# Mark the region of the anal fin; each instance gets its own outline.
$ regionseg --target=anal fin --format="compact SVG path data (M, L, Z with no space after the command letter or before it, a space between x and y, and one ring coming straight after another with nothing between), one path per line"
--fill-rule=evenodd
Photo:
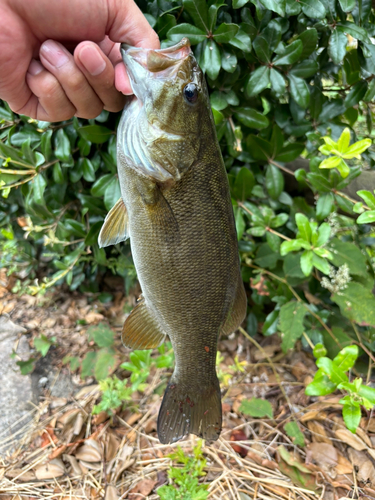
M161 329L159 324L153 313L147 306L143 298L136 306L124 323L122 334L122 341L125 346L134 349L150 349L155 348L162 344L165 338L165 334Z
M247 298L242 279L239 283L234 301L224 324L221 330L221 334L227 335L233 332L240 326L246 315L247 305Z
M98 242L100 248L119 243L126 240L129 236L129 231L128 226L129 224L127 211L122 198L120 198L108 213L102 227L99 235Z

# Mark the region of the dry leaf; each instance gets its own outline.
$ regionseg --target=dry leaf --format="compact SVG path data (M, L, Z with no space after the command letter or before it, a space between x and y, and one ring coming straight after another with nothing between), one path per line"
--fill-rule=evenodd
M16 468L14 469L8 470L5 474L6 477L10 479L18 478L23 482L33 481L35 480L35 476L34 472L30 470L28 471L23 471L22 469ZM1 478L1 473L0 475L0 480Z
M111 461L116 455L119 448L120 443L118 439L116 438L114 434L110 433L108 433L105 438L105 460L107 461Z
M357 473L357 480L364 483L370 487L375 487L375 469L373 464L370 458L364 452L349 448L348 453L349 457L353 464Z
M371 432L375 433L375 418L367 418L363 417L361 420L360 425L362 429L366 432Z
M341 440L344 444L346 444L350 446L356 450L359 451L367 449L367 447L365 443L356 435L352 433L347 429L341 428L343 429L339 428L335 430L335 434L337 438Z
M104 317L102 314L94 312L91 312L87 313L84 319L85 319L87 324L95 324L104 319Z
M65 474L65 468L63 463L61 459L55 459L47 463L40 466L35 469L35 473L36 477L40 480L51 479L59 477Z
M338 462L338 453L336 449L330 444L323 442L316 442L308 444L306 448L306 465L312 464L316 466L321 470L326 473L331 477L335 477L336 475L335 467L337 466Z
M128 495L128 499L131 500L143 500L150 494L154 487L157 483L157 481L149 479L144 479L138 483L135 487L131 489Z
M69 462L72 468L71 473L72 476L72 472L74 476L80 476L82 473L82 471L77 460L74 456L70 455L64 455L63 457L65 461Z
M311 432L312 439L315 443L316 442L331 444L331 440L328 437L325 429L323 425L316 421L312 420L307 422L307 426L310 432Z
M254 353L254 360L257 361L261 361L268 358L268 357L272 358L275 354L277 352L281 350L281 349L280 345L275 344L271 344L271 345L264 346L262 350L256 350Z
M107 485L105 495L105 500L118 500L120 496L118 493L117 489L112 485Z
M81 460L80 459L79 464L83 471L83 467L84 468L87 470L94 470L98 471L102 469L102 462L91 462L83 460Z
M339 453L338 454L338 463L336 467L336 471L338 475L349 474L351 474L353 469L352 465L349 461L349 460Z
M96 462L101 461L103 456L102 451L101 445L96 441L92 439L87 439L84 445L79 448L75 454L76 458L83 461L88 462Z
M356 431L356 435L361 439L363 440L366 445L370 448L372 448L372 443L367 433L360 427L358 427Z
M311 410L313 411L309 411L302 416L301 415L300 422L307 422L311 420L321 420L325 421L327 418L327 414L325 411L321 410Z

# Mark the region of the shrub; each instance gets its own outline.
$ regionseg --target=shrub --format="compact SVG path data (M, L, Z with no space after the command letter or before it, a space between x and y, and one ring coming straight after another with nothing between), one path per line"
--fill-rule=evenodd
M246 321L249 334L281 335L283 350L289 350L300 337L305 348L322 342L332 358L346 346L354 343L360 346L359 359L375 349L374 242L373 226L375 205L374 150L372 143L373 100L375 93L375 16L370 0L235 0L223 4L198 0L158 1L138 2L166 47L188 36L200 65L206 73L214 117L232 192L244 282L251 285L250 312ZM135 274L128 243L105 249L98 249L97 238L104 217L120 196L115 154L115 132L118 116L104 112L94 120L73 119L67 122L51 124L15 116L4 103L1 108L0 181L3 196L0 202L1 264L19 277L18 288L37 293L65 281L70 288L97 291L100 276L108 270L123 277L127 291L134 281ZM366 368L358 361L356 366L361 372Z

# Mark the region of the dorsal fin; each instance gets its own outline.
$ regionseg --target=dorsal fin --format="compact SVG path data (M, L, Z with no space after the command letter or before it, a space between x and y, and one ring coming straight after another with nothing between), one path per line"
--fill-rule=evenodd
M98 243L100 248L116 244L127 239L129 235L128 223L129 225L127 210L121 197L109 212L106 217L100 232L98 239Z

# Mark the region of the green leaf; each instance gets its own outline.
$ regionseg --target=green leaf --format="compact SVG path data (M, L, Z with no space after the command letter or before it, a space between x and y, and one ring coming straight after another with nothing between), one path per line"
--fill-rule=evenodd
M228 103L225 95L223 92L215 91L210 95L210 99L211 107L217 110L218 111L220 111L224 109L228 106Z
M341 31L335 29L332 33L329 39L328 49L328 53L331 58L335 64L340 64L343 60L346 54L346 48L348 41L346 35Z
M81 378L84 379L90 376L94 376L94 371L97 354L97 352L93 351L89 351L85 356L82 361L81 370Z
M300 264L300 255L298 254L293 254L289 253L286 257L284 261L283 268L286 278L290 277L295 278L305 278L305 276L303 272L302 271Z
M282 348L283 352L287 352L289 349L293 348L296 342L302 335L304 330L303 321L308 309L300 302L292 301L280 307L280 317L279 328L282 333Z
M283 95L285 93L286 87L286 82L284 78L281 73L273 68L271 68L270 71L269 77L272 90L274 91L277 96Z
M335 266L339 267L345 264L348 265L350 274L364 277L368 276L367 267L366 257L362 253L360 249L352 242L346 242L342 241L335 237L330 243L329 247L332 252L333 256L332 262Z
M284 429L287 435L291 438L294 445L298 446L303 447L306 445L305 441L304 436L298 425L296 421L292 421L285 424Z
M104 323L99 323L98 325L89 327L87 333L90 339L93 339L96 344L100 347L111 347L114 342L114 332L109 326Z
M230 52L224 51L223 50L221 62L222 67L226 72L233 73L236 71L237 65L238 64L236 55Z
M194 26L206 32L210 31L209 30L207 2L204 0L183 0L183 7L188 13L194 21Z
M271 313L268 314L263 324L262 331L263 336L268 336L272 335L277 332L277 327L279 319L279 311L274 309Z
M318 230L318 237L317 241L316 246L322 246L326 243L327 243L330 237L331 233L331 228L329 224L328 223L325 223L321 224Z
M337 147L339 152L342 153L346 152L349 146L350 142L350 130L347 126L340 136L340 137L337 143Z
M349 21L341 21L341 22L337 24L337 30L339 30L350 35L354 38L359 40L363 42L369 42L369 38L366 30L363 28Z
M247 4L249 0L233 0L232 4L234 9L237 9L242 7Z
M324 346L323 344L319 343L314 346L313 353L314 357L317 358L323 357L327 355L327 350Z
M360 284L355 282L349 282L346 288L335 294L331 298L335 303L339 305L342 314L349 319L362 326L375 326L375 298L371 291Z
M329 275L330 270L330 266L326 259L317 255L316 253L316 249L315 248L313 255L313 265L324 274Z
M309 56L315 51L317 43L318 38L318 34L316 28L311 28L306 30L299 34L298 39L302 42L303 46L302 52L300 56L300 60L306 59Z
M332 193L326 193L319 196L316 207L316 214L317 218L319 221L325 219L331 212L334 205L334 198Z
M105 206L108 211L112 209L113 205L114 206L121 196L121 191L119 181L117 178L114 178L110 184L108 186L105 191L104 198L104 202Z
M356 0L339 0L340 5L343 11L346 12L351 12L354 8L356 5Z
M236 108L235 118L246 126L250 128L259 129L259 130L265 128L270 124L268 118L261 113L251 108Z
M311 240L311 227L309 221L306 216L301 213L297 213L295 216L295 220L297 225L300 237L304 240L308 242L312 241Z
M355 434L360 422L362 414L360 408L359 403L355 403L351 401L344 403L342 412L344 421L347 428L354 434Z
M344 105L348 108L350 108L356 105L362 100L366 93L368 85L366 81L360 81L353 86L350 91L347 95L344 100Z
M254 259L255 264L260 267L272 269L275 267L280 257L280 255L275 252L271 249L267 243L259 245L255 261Z
M287 222L289 218L288 214L284 213L281 213L271 218L270 225L271 228L277 228L283 225Z
M305 276L309 276L311 274L313 267L313 251L309 250L305 250L302 254L301 256L300 263L302 271Z
M307 250L311 249L311 245L304 240L302 239L296 239L289 241L285 241L281 244L280 251L281 255L284 256L290 252L295 251L297 251L303 248L307 249Z
M319 168L322 169L328 169L337 168L339 165L341 161L341 158L336 156L332 156L327 158L326 158L320 163Z
M255 159L260 160L266 160L266 161L272 157L272 151L271 144L267 141L260 137L252 134L249 134L246 140L246 145L248 150Z
M319 64L315 61L309 59L302 62L295 66L291 69L290 73L297 77L302 78L307 78L316 75L319 70Z
M256 398L252 398L249 400L243 399L239 408L239 411L243 413L252 417L258 418L262 418L267 417L271 419L273 418L273 411L272 406L267 400Z
M78 129L78 134L86 140L91 142L95 144L101 144L106 142L114 134L111 130L106 127L99 125L87 125L89 126L84 126Z
M326 15L326 11L324 5L319 1L321 0L300 0L300 1L302 8L303 13L308 17L316 19L323 19Z
M104 196L104 194L108 186L110 185L114 178L114 174L105 174L96 180L91 189L91 194L96 197L100 197Z
M233 37L235 37L239 30L239 26L235 24L231 24L223 23L214 31L213 36L215 41L218 43L226 43L230 41Z
M233 188L233 194L236 199L243 201L251 197L251 192L255 184L255 179L253 174L250 170L245 167L242 167L238 174L237 174Z
M70 143L69 139L64 130L61 128L56 131L55 137L55 149L54 151L56 158L64 162L68 162L71 157L71 150Z
M363 139L351 145L342 156L346 159L351 159L355 157L359 159L361 159L359 155L365 151L370 147L372 143L371 139Z
M353 367L357 359L359 354L359 350L357 345L351 345L343 348L336 356L333 360L333 363L339 367L339 368L345 372Z
M202 70L203 68L210 79L215 80L219 73L221 66L221 56L219 48L216 43L212 40L208 40L207 44L204 50L203 59Z
M304 149L305 149L305 145L303 143L293 142L295 143L288 144L284 146L280 153L276 156L275 161L280 162L291 162L300 156Z
M249 97L259 94L263 90L269 86L270 82L270 69L266 66L260 66L253 72L246 85L246 92Z
M336 364L334 364L332 360L326 357L321 357L316 360L316 364L328 377L336 386L343 382L347 382L348 378L343 370L339 368Z
M35 366L36 359L34 358L29 358L28 360L24 361L16 361L16 364L20 367L20 371L22 375L26 375L30 373L34 370Z
M270 61L271 51L269 47L269 44L265 37L261 35L258 35L253 42L253 47L257 56L261 62L269 63ZM281 29L280 31L280 36L281 34Z
M87 158L83 158L82 161L82 166L83 176L86 181L91 182L95 181L95 170L93 165L89 159Z
M279 197L282 192L284 188L284 178L279 168L278 168L272 164L268 164L267 166L265 178L265 185L269 194L271 198L275 200Z
M359 190L358 192L357 190L357 195L361 197L369 208L375 210L375 198L373 194L369 191L363 190Z
M37 351L41 353L44 358L47 354L51 346L55 343L54 340L55 338L50 339L44 335L42 334L39 338L35 338L34 341L34 346Z
M250 53L252 48L250 36L244 31L241 28L236 35L236 36L231 39L229 43L231 45L241 50L246 53Z
M290 84L290 92L293 98L296 102L301 108L306 109L309 105L310 100L310 96L309 85L301 78L297 77L290 73L289 73L288 77Z
M285 51L281 54L276 56L273 61L273 65L288 65L293 64L298 61L303 49L303 45L301 41L297 39L286 47Z
M305 394L311 396L323 396L331 393L335 391L337 387L337 385L331 381L327 375L326 375L322 369L320 369L315 373L314 379L312 383L308 384L305 390Z
M279 252L280 246L280 237L275 234L271 233L272 232L267 232L266 235L266 239L268 244L273 251L278 252Z
M97 354L97 357L95 365L94 372L95 377L97 381L103 380L109 376L109 375L115 368L117 360L116 361L115 351L112 349L100 349Z
M33 188L33 198L36 203L40 205L45 205L44 194L45 189L47 185L47 183L43 175L44 174L39 173L33 180L32 182Z
M358 217L356 221L359 224L371 223L375 222L375 210L371 211L369 211L365 212Z
M243 234L246 227L246 225L243 214L242 210L240 207L236 207L234 211L237 236L238 240L241 240Z
M286 0L260 0L261 4L267 9L277 13L281 16L284 17L285 13L285 8Z

